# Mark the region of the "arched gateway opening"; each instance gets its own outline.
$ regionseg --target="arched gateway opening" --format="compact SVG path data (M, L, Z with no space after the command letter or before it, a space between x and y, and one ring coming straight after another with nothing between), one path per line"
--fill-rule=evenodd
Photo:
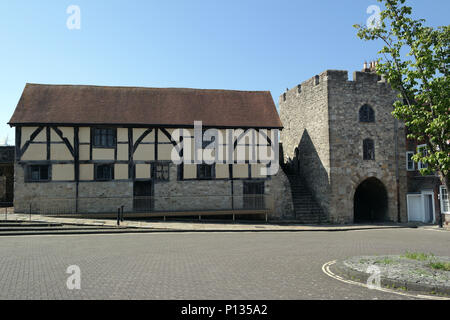
M386 189L382 182L376 178L371 178L364 180L357 188L354 197L354 222L370 222L383 221L387 219L388 198Z

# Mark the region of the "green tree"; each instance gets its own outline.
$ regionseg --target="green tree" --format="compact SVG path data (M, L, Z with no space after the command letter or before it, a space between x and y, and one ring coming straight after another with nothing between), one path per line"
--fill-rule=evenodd
M399 99L394 104L393 116L404 122L407 128L408 137L427 145L426 152L417 152L412 159L428 165L426 169L420 169L422 174L438 173L441 181L449 191L450 145L450 117L449 113L450 101L449 71L450 61L450 25L435 28L424 26L425 20L411 18L412 8L406 5L404 0L377 0L383 3L385 8L380 13L379 19L373 19L367 26L355 25L358 37L364 40L373 40L380 41L382 48L379 52L380 56L376 69L377 73L385 78L388 82L399 94Z

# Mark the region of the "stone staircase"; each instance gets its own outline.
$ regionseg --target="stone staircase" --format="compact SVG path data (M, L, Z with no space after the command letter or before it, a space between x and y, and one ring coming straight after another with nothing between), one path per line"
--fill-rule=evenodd
M312 194L302 181L297 175L287 175L290 182L291 189L294 208L295 220L301 223L306 224L321 224L327 222L327 217L320 206L316 202Z

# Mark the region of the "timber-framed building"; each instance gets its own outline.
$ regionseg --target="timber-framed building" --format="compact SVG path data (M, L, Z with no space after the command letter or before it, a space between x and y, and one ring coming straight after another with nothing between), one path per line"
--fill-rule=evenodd
M168 88L107 87L99 86L27 84L9 124L16 129L14 208L16 212L51 212L55 210L80 213L100 213L113 212L123 205L126 211L204 211L272 208L270 217L277 218L292 213L292 200L289 196L289 182L281 169L275 176L261 175L261 168L268 165L257 161L250 161L249 157L259 145L273 146L270 137L272 131L283 128L270 92ZM232 146L244 148L246 157L243 161L238 161L208 164L204 163L190 163L174 164L173 151L179 142L173 139L174 130L181 130L183 134L183 143L194 142L194 121L201 121L204 129L215 129L228 139L231 130L241 133L232 137ZM250 129L265 133L266 139L240 140L242 132ZM262 200L254 200L253 195L263 196ZM226 141L217 141L220 146Z

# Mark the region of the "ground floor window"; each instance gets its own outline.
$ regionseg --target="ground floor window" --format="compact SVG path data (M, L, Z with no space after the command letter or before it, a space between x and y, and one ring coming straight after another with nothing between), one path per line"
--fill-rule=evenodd
M168 163L155 163L152 167L152 177L154 180L161 181L169 181L169 172L170 164Z
M440 189L441 208L442 213L450 213L450 207L449 203L448 190L444 187L446 186L441 186Z
M40 181L49 181L50 179L50 174L49 165L32 165L28 167L27 172L27 181L37 182Z
M200 165L197 165L197 179L206 180L214 179L215 177L215 165L202 164L198 164Z
M112 164L104 164L100 165L95 165L95 180L98 181L109 181L114 179L114 168Z

